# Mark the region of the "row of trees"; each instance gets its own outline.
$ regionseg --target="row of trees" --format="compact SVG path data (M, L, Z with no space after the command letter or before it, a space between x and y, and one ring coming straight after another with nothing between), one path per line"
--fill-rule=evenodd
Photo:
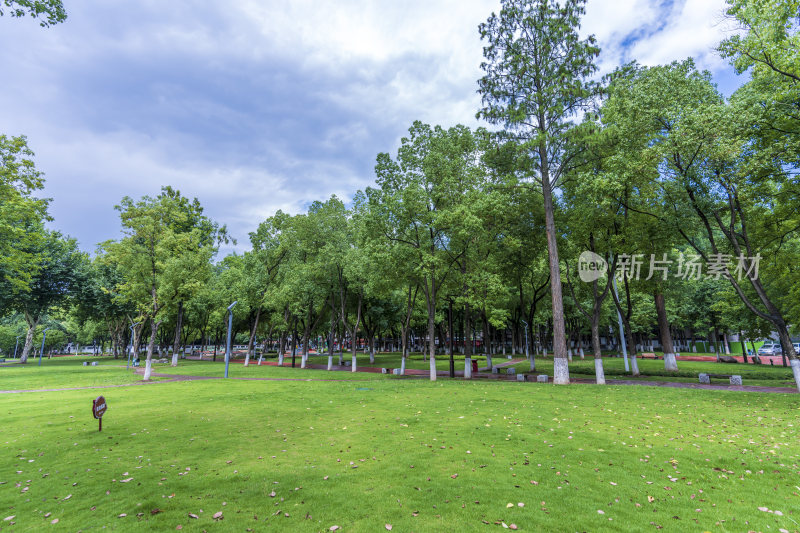
M10 299L2 307L24 314L28 327L24 357L41 316L73 295L72 313L80 322L103 321L117 350L148 335L146 380L155 347L171 336L175 365L182 343L220 338L227 307L232 301L238 330L248 332L248 362L257 338L277 338L280 360L289 344L300 348L303 366L313 337L324 336L329 347L350 340L353 371L357 368L358 339L364 338L371 354L377 338L393 338L406 359L412 331L422 338L434 380L436 356L457 338L468 374L476 329L489 360L498 346L520 350L527 334L536 351L553 350L555 383L569 383L569 359L575 346L591 345L599 384L604 382L600 341L619 320L632 353L658 336L667 370L677 370L673 338L685 346L699 331L716 340L729 331L754 339L776 331L800 389L800 365L791 343L790 325L800 323L797 167L799 162L797 1L730 0L728 14L743 30L720 44L718 51L751 79L729 99L722 98L708 73L698 70L691 59L653 68L629 63L598 81L595 62L600 51L593 38L580 39L578 32L584 1L509 0L479 28L485 41L480 116L496 130L433 126L415 121L395 154L378 154L375 183L346 203L336 197L313 203L305 214L276 213L250 234L251 250L213 262L219 244L230 241L226 229L203 215L202 207L168 186L156 197L123 200L118 207L124 237L104 243L91 261L69 240L41 229L45 205L31 196L41 178L25 155L24 139L7 141L6 173L32 216L30 225L8 224L24 236L13 240L13 261L1 264ZM29 303L57 248L63 269L52 276L61 282L52 299L35 307ZM615 274L580 280L579 264L586 253Z

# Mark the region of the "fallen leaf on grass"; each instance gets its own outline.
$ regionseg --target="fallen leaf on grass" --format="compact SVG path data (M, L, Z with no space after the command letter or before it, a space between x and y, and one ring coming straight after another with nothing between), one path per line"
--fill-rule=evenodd
M51 521L51 524L57 524L59 521L60 520L56 518Z
M135 478L130 477L131 478L122 479L118 481L121 483L126 483L131 481Z
M193 513L188 513L188 517L192 518L193 519L197 519L199 518L198 515L197 515Z
M214 520L221 520L225 517L223 517L223 513L221 511L214 514L213 517Z
M9 516L5 518L4 517L4 521L10 521L14 519L15 517L15 515L10 515L12 516Z
M329 531L336 531L340 529L341 528L337 525L336 525L329 527Z
M391 524L385 524L385 529L389 531L391 531L393 528Z
M647 498L648 498L648 502L652 503L653 501L654 503L655 498L653 497L648 495Z
M118 515L118 518L123 518L127 516L127 514L126 513L122 513Z
M160 509L156 508L150 511L151 515L155 515L162 512Z

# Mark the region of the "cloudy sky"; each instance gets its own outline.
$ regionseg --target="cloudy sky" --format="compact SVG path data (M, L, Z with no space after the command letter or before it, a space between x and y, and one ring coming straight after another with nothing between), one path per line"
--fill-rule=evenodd
M44 30L33 19L0 19L0 133L27 135L39 168L47 174L45 195L52 198L53 227L78 238L84 250L92 251L98 242L119 236L118 216L113 207L124 196L157 195L162 185L171 184L187 196L198 197L211 217L226 225L245 250L248 232L278 209L294 213L335 193L344 199L371 183L376 153L395 152L401 137L415 119L449 126L458 123L474 126L479 100L476 90L483 50L476 26L499 8L499 0L338 0L334 2L299 0L63 0L70 16L65 23ZM633 58L648 66L693 56L701 67L711 70L726 95L742 82L712 50L727 28L722 18L724 0L589 0L581 33L596 35L602 48L601 69L605 72Z

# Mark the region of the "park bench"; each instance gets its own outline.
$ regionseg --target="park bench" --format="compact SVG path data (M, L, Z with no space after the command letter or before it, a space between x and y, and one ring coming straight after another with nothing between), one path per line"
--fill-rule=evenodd
M729 379L730 385L742 385L742 379L741 375L716 374L700 373L698 377L699 377L699 382L703 384L710 384L711 378L725 379Z
M655 353L642 353L640 357L643 359L648 359L648 358L660 360L662 358L660 357L655 355Z

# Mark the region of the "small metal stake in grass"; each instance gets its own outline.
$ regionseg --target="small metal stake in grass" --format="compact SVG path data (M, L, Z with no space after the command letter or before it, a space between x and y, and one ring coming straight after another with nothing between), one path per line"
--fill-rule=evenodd
M95 419L98 419L99 426L98 432L102 431L102 417L105 412L107 408L106 402L103 396L100 396L92 401L92 412Z

